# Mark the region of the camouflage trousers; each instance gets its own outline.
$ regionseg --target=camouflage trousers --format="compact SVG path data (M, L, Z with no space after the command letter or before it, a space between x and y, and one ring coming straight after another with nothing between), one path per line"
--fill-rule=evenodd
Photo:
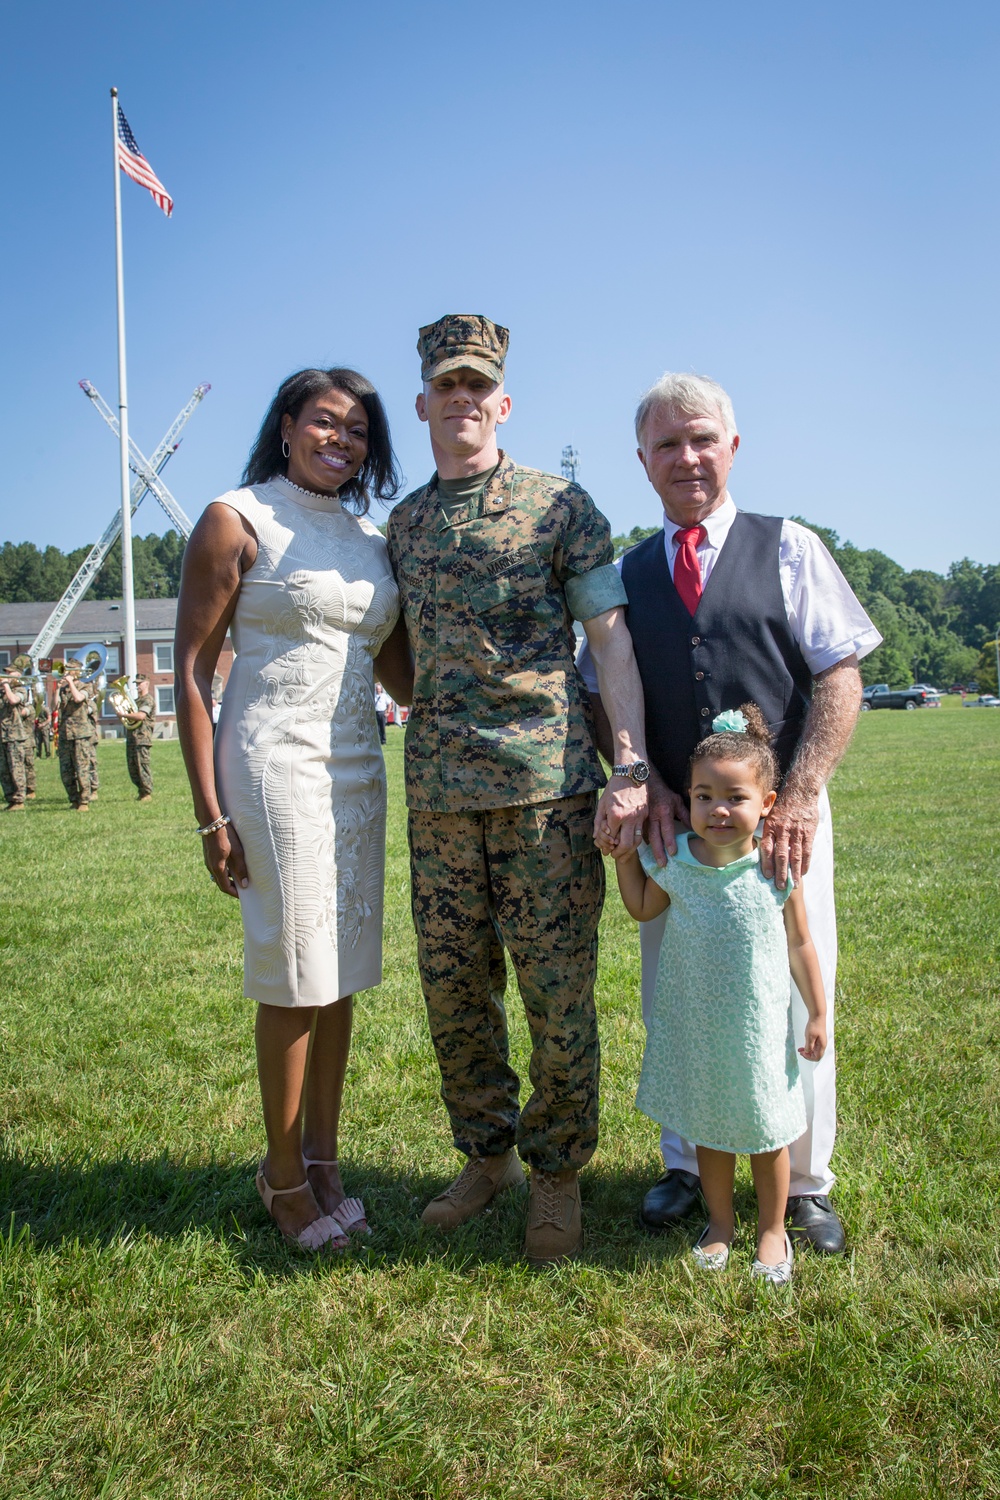
M66 739L60 734L58 745L58 754L60 775L69 800L74 807L89 803L90 795L91 743L90 739Z
M90 741L89 782L89 789L92 796L99 792L99 776L97 756L97 740L95 736Z
M5 800L10 805L24 804L26 789L25 760L25 741L6 741L0 743L0 782Z
M521 807L455 813L409 812L413 913L422 986L456 1148L470 1156L499 1155L514 1146L529 1165L546 1170L584 1166L596 1148L598 1128L599 1041L594 999L599 921L604 895L604 865L591 839L596 793ZM504 947L511 955L531 1034L530 1099L520 1109L520 1081L509 1062L507 1019L503 1002L506 979Z
M35 748L33 737L29 736L23 743L24 753L25 779L25 788L26 794L34 795L36 790Z
M51 731L37 728L34 731L34 739L36 755L51 759L52 752L51 743Z
M150 745L143 743L136 743L130 735L126 742L127 765L128 773L134 785L138 788L140 795L152 795L152 783L150 761Z

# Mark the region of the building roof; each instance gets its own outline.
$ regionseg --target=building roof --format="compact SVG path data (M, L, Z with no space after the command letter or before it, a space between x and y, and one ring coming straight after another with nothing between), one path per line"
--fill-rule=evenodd
M60 640L103 640L108 637L120 638L124 631L124 612L121 600L84 600L75 607L60 631ZM0 640L32 641L56 607L56 601L24 603L0 603ZM136 631L153 631L173 634L176 621L177 598L135 600Z

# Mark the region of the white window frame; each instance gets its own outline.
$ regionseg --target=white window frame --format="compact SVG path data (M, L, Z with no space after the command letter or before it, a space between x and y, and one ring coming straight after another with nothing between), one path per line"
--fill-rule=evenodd
M174 716L175 712L174 689L173 685L162 684L155 687L156 700L156 712L158 716Z
M116 678L121 673L120 662L120 648L117 646L106 646L107 657L105 669L106 675L110 678Z
M158 675L168 673L174 673L173 641L168 642L154 642L152 646L154 665L154 673ZM168 652L168 665L161 665L160 652Z

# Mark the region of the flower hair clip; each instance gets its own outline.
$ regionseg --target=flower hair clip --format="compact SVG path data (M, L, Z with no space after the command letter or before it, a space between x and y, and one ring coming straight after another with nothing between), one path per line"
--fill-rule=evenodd
M712 724L712 732L717 733L730 732L740 734L746 734L748 726L746 718L741 710L725 710L714 718Z

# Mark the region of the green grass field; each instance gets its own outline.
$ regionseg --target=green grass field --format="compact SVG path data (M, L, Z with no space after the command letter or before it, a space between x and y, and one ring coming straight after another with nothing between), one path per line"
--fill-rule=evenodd
M39 798L25 816L0 820L3 874L0 1132L0 1496L18 1497L401 1497L487 1497L508 1500L652 1500L656 1497L1000 1497L1000 1273L997 796L1000 713L944 711L866 714L834 786L842 955L838 1017L840 1098L839 1195L852 1253L836 1262L800 1255L788 1295L750 1284L753 1206L744 1162L736 1184L743 1225L731 1271L716 1279L693 1277L684 1234L651 1239L637 1227L637 1201L658 1170L654 1127L632 1108L642 1042L635 929L611 893L605 911L599 998L604 1058L601 1148L583 1179L586 1253L572 1268L533 1274L518 1262L524 1205L509 1200L445 1241L418 1224L417 1211L460 1164L450 1145L417 982L409 916L399 731L389 730L390 814L386 983L359 999L342 1148L347 1189L364 1195L376 1231L365 1249L317 1266L287 1251L266 1218L251 1179L262 1146L249 1004L241 998L240 917L204 876L177 744L154 746L155 802L136 806L121 744L101 745L102 795L86 819L68 812L54 761L40 763ZM526 1030L511 999L517 1057L526 1060Z

